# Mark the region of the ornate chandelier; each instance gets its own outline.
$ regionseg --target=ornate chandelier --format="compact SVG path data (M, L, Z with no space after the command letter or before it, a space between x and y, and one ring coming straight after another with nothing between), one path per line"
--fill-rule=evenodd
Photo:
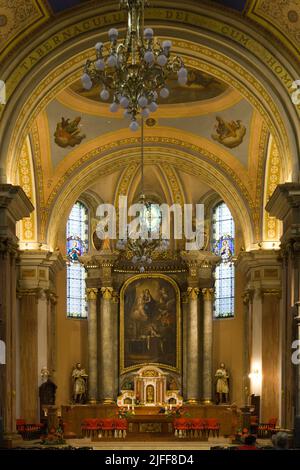
M141 124L141 194L139 200L141 207L139 215L139 232L128 233L128 238L118 240L117 244L117 248L122 251L128 251L131 255L131 262L139 269L140 273L145 271L145 265L152 265L152 255L154 251L163 251L169 248L169 241L161 234L161 215L159 206L146 199L144 192L144 123L142 117ZM158 211L160 215L157 221L157 216L153 214L153 209Z
M166 83L171 74L177 73L179 85L185 85L187 81L187 70L182 59L177 56L171 58L171 50L172 44L170 40L166 40L161 43L153 38L153 30L149 28L144 29L144 0L120 0L120 6L128 10L128 28L124 42L118 42L118 30L112 27L108 32L111 47L106 51L103 43L99 42L95 45L96 53L96 59L86 61L82 78L83 87L88 90L99 83L102 87L99 97L105 102L111 97L113 101L110 107L111 112L117 112L121 106L124 110L124 115L130 119L130 129L135 132L139 127L136 117L140 114L142 118L147 118L149 114L156 111L158 107L157 101L159 96L164 99L170 95Z

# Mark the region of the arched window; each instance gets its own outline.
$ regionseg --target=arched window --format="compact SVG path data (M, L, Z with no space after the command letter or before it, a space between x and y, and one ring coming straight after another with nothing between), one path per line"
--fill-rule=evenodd
M67 316L71 318L87 318L87 306L85 292L85 270L79 261L79 257L88 250L88 210L85 205L78 201L77 200L71 211L68 219L66 231L67 243Z
M234 282L235 268L232 259L234 255L234 246L235 228L233 219L230 211L224 202L221 202L216 205L213 210L212 231L212 246L214 253L221 257L221 261L215 270L215 289L214 312L215 318L228 318L234 316Z

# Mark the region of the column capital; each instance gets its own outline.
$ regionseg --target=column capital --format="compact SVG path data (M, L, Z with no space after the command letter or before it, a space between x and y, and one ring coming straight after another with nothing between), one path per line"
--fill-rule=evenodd
M202 291L202 295L203 293L204 300L208 301L212 301L213 300L214 290L213 288L203 288Z
M187 294L188 298L192 300L196 300L198 297L200 291L199 288L195 287L188 287L187 290Z
M18 252L18 244L8 237L1 237L0 235L0 253L9 253L12 255L17 256Z
M57 303L58 297L54 291L50 290L46 290L45 293L46 291L47 300L50 301L51 304L56 305Z
M248 305L249 303L253 301L254 293L254 289L246 289L243 294L242 296L244 305Z
M25 296L32 296L36 298L36 302L37 301L46 297L46 291L45 293L44 289L40 288L36 287L38 288L30 288L26 289L20 288L17 289L17 297L20 299L24 297Z
M97 288L87 288L86 290L87 300L89 301L93 301L97 300L97 296L98 290Z
M106 300L111 300L113 296L113 287L101 287L101 290L100 288L103 298Z

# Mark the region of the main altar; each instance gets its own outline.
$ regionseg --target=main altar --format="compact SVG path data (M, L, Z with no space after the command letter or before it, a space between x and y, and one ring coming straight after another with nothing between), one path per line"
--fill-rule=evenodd
M88 396L85 404L72 403L62 407L62 416L68 430L78 437L82 435L81 428L82 420L89 418L113 418L125 416L129 423L128 434L159 432L163 434L171 433L176 410L180 410L187 416L195 418L215 418L219 421L221 434L228 435L232 433L237 422L234 410L228 405L214 405L214 377L212 363L212 333L213 301L212 297L213 267L219 258L209 252L203 251L183 253L171 260L154 262L150 272L133 274L126 262L122 265L113 251L109 249L95 252L82 258L87 271L88 327Z

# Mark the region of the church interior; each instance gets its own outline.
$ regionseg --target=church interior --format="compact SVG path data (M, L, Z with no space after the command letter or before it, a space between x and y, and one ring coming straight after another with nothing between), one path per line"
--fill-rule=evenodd
M300 448L300 187L299 176L300 142L300 0L186 0L121 0L110 1L84 0L0 1L0 447L40 445L117 446L166 442L175 449L185 445L238 445L254 434L260 446L271 446L279 432L288 438L288 447ZM120 231L124 199L128 207L141 203L147 230L158 232L156 240L121 238ZM195 235L198 222L195 206L202 210L201 243L189 247L189 234L184 230L178 237L177 228L187 227L186 208L192 208L190 227ZM162 206L171 208L169 237L162 233ZM117 227L117 233L102 230L101 216Z

